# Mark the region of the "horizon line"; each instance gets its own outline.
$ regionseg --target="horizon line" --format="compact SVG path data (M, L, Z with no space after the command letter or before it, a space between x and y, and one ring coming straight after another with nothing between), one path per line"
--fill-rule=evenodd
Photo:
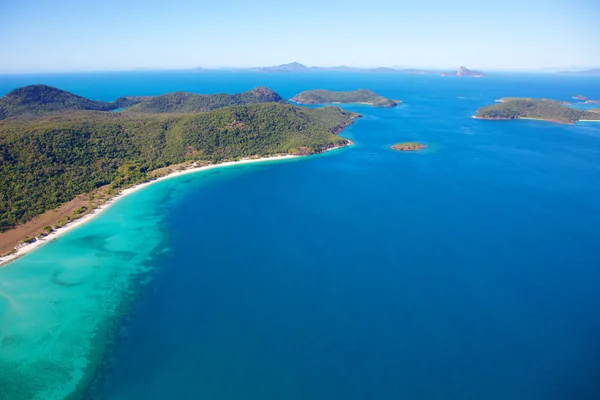
M452 71L460 67L430 67L408 66L357 66L341 64L337 65L316 65L310 66L297 62L290 62L281 64L265 66L223 66L207 67L199 65L191 67L145 67L123 68L91 69L57 70L21 71L0 71L0 75L25 75L48 74L95 73L126 72L147 72L190 71L197 70L197 72L206 71L235 71L258 72L257 69L278 67L279 66L293 64L300 64L310 69L319 68L338 68L342 67L359 70L369 70L382 68L400 71L415 70L430 71L435 73ZM600 66L592 66L548 67L529 68L525 67L517 68L504 68L494 67L481 69L493 72L535 72L539 73L584 72L590 70L600 69ZM317 72L319 71L293 72L289 71L285 73L296 73ZM463 65L462 67L472 69Z

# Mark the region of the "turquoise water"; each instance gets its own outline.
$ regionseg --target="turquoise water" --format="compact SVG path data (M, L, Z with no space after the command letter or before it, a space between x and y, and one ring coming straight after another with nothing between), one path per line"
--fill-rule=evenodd
M309 88L350 89L365 87L405 102L392 110L346 105L365 116L342 133L357 145L313 157L225 168L162 181L123 199L90 222L0 270L0 398L61 398L86 377L86 398L339 399L590 399L600 398L600 250L600 123L582 123L571 126L534 121L495 122L470 119L476 109L504 96L548 97L567 101L576 93L600 99L600 79L528 75L495 75L482 79L354 74L267 75L240 73L141 72L129 73L0 77L0 94L26 83L48 83L99 100L184 90L201 93L241 91L263 83L287 97ZM419 153L400 153L388 149L392 143L414 140L430 145ZM89 367L103 358L102 367L91 377Z

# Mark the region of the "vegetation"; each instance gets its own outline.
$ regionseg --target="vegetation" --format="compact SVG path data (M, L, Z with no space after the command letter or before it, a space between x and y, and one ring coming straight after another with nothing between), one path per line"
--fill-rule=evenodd
M331 147L347 144L347 140L335 135L357 115L334 107L311 109L278 103L265 103L228 107L204 113L188 114L152 114L121 112L78 111L27 118L11 118L0 121L0 231L4 231L74 198L77 194L86 193L106 185L115 190L151 179L153 170L173 164L188 162L215 163L258 155L265 156L284 153L307 154L319 152ZM66 109L83 104L84 98L73 99L60 90L58 96L65 101ZM57 98L46 99L48 107L38 102L44 110L56 110ZM87 211L82 208L75 213ZM85 103L87 107L95 103Z
M0 120L7 118L21 116L32 116L56 112L62 112L78 110L86 110L109 111L119 108L128 107L148 99L150 97L138 96L131 96L119 98L113 102L104 102L91 100L59 89L44 85L32 85L13 90L6 95L0 98Z
M265 87L258 87L249 91L238 94L216 94L204 95L182 92L171 93L151 98L126 110L130 112L159 113L189 113L209 111L215 109L234 105L238 105L273 102L286 103L286 101L273 91Z
M508 120L526 118L538 119L562 123L573 123L580 120L589 120L600 119L598 112L580 110L568 107L557 101L546 99L514 98L506 98L499 101L500 103L485 107L478 110L475 117L481 119Z
M340 103L350 104L353 103L366 103L376 107L393 107L398 105L399 101L388 99L366 89L361 89L355 91L339 92L327 90L311 90L302 92L292 98L292 101L302 104L317 104Z
M26 87L15 89L0 99L0 119L23 116L31 117L51 113L61 113L79 110L102 111L110 111L125 108L130 112L157 113L188 113L208 111L228 106L258 103L276 102L285 103L286 101L273 91L265 87L259 87L240 94L219 94L201 95L182 92L172 93L154 97L148 96L131 96L121 97L112 102L95 101L52 87L44 85L32 85Z
M417 142L402 142L404 143L399 143L391 146L392 149L400 151L417 151L426 148L427 146L423 144L421 144Z

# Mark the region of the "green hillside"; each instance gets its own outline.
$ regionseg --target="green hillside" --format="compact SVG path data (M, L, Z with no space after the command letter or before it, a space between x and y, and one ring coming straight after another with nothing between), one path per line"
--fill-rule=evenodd
M214 163L255 155L264 156L283 153L308 154L319 152L331 147L347 144L347 140L335 135L357 115L334 107L311 109L276 103L266 103L229 107L198 114L150 114L80 111L59 115L54 114L34 119L6 119L0 122L0 231L7 230L71 199L78 194L85 193L104 185L110 185L114 190L150 179L149 172L160 167L190 161Z
M119 98L113 102L105 102L90 100L80 96L52 87L44 85L32 85L16 89L3 96L0 100L0 119L21 116L34 116L51 113L65 112L79 110L85 110L108 111L120 108L131 106L149 98L142 96L131 96Z
M582 120L596 120L600 119L600 114L597 112L581 110L568 107L557 101L546 99L514 98L505 98L496 104L484 107L478 110L475 117L481 119L504 120L510 120L526 118L538 119L562 123L572 123Z
M322 104L341 103L345 104L360 103L365 103L375 107L393 107L398 105L399 101L388 99L376 93L366 89L362 89L354 91L334 91L318 89L319 90L310 90L302 92L293 97L291 100L300 104Z
M267 103L272 102L285 103L286 101L273 91L265 87L258 87L247 92L236 94L216 94L202 95L184 92L171 93L159 96L153 97L132 107L126 111L130 112L159 113L190 113L208 111L228 106L258 103Z

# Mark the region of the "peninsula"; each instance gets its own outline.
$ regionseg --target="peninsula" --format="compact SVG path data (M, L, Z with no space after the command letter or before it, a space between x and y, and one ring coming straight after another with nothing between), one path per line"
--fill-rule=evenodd
M132 106L148 99L148 96L131 96L121 97L112 102L95 101L52 87L45 85L31 85L24 87L18 88L11 91L0 99L0 120L7 118L26 115L31 116L53 113L57 113L80 110L109 111Z
M55 88L38 87L17 89L0 99L4 118L0 123L0 208L0 255L11 251L15 245L35 241L72 221L92 212L125 189L176 171L241 160L287 155L309 155L350 144L348 140L336 135L360 115L334 107L314 109L287 104L280 96L264 87L236 95L207 95L203 97L185 96L189 100L178 105L153 101L161 96L140 101L138 105L150 100L149 106L136 110L127 109L118 113L103 110L105 105Z
M320 89L318 90L310 90L302 92L293 97L291 101L301 104L367 104L376 107L394 107L401 103L400 101L386 98L370 90L364 89L353 91L333 91Z
M593 111L580 110L568 107L557 101L548 99L516 98L503 98L493 105L487 106L478 110L474 118L488 120L504 120L527 119L543 120L553 122L567 124L571 124L578 121L595 120L600 120L600 110L591 110Z
M418 151L428 147L426 145L416 142L402 142L404 143L399 143L391 146L392 150L403 151Z

